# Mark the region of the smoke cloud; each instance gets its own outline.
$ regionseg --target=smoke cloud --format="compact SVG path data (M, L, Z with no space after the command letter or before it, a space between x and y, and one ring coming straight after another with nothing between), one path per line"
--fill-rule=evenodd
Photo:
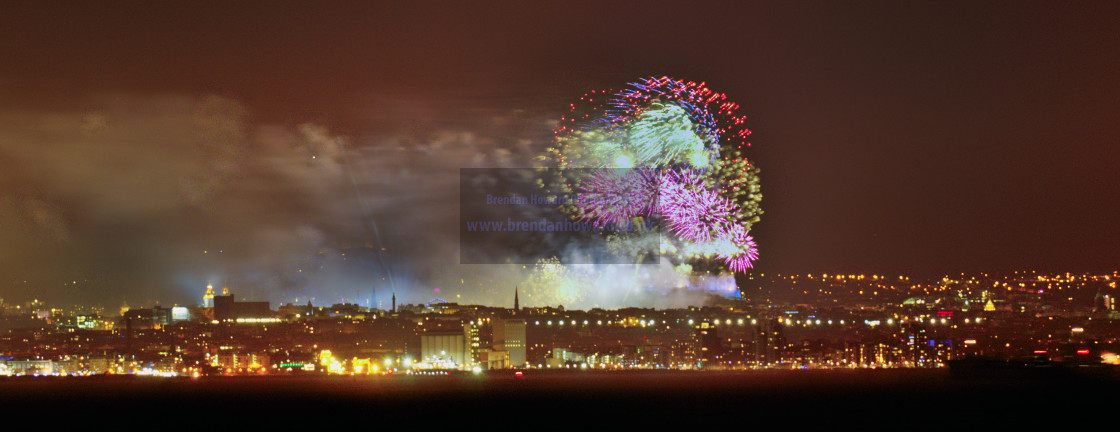
M255 121L251 110L239 101L219 96L178 96L102 95L66 109L32 111L0 105L0 294L15 301L36 297L57 301L145 304L197 304L207 283L228 287L240 297L278 302L307 301L323 304L345 301L386 308L393 292L400 302L425 302L433 298L469 303L511 305L515 286L522 291L522 304L533 306L562 304L567 307L673 306L702 303L707 293L734 294L731 276L693 275L690 269L670 265L566 265L607 245L573 245L555 259L535 265L459 265L459 185L461 168L532 167L550 138L552 116L520 110L474 109L453 112L418 103L400 102L370 109L368 130L343 136L324 123L266 124Z

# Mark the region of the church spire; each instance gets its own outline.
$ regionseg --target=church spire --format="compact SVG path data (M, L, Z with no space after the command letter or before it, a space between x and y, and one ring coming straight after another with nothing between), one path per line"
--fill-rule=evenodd
M518 290L516 286L515 285L515 290L514 307L514 311L519 311L519 303Z

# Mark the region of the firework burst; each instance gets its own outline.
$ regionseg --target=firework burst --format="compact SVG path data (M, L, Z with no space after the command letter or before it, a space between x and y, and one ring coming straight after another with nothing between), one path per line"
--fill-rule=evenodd
M732 271L740 272L744 272L748 269L753 268L753 262L758 259L758 249L753 237L749 235L749 231L741 225L736 224L733 229L731 235L727 240L731 244L729 248L731 252L723 255L724 260Z
M706 188L698 174L688 170L680 171L668 170L662 175L659 202L659 211L666 219L672 232L686 240L696 242L707 242L714 239L729 237L734 223L731 219L738 211L728 199L721 197L717 191Z
M638 169L595 169L579 185L580 192L579 199L576 203L584 213L584 219L597 224L614 224L618 226L626 225L632 218L652 215L657 206L658 192L657 178L653 170L642 168Z
M565 210L574 216L598 223L624 223L638 217L661 218L665 223L673 244L671 255L690 260L722 259L731 271L746 271L758 257L758 249L749 231L762 215L758 170L742 153L750 146L751 131L745 127L746 116L737 113L739 105L728 100L725 94L712 91L703 83L661 77L640 79L622 90L593 91L583 95L561 119L556 129L556 144L546 156L559 171L551 183L559 193L579 192L589 200ZM575 170L571 168L638 168L626 175L608 170Z

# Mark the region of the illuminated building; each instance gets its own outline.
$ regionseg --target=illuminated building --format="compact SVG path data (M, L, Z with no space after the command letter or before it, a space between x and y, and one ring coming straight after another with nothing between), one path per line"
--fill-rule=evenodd
M440 314L451 315L458 313L460 309L460 304L453 302L448 302L441 299L435 299L428 304L428 309L432 312Z
M722 347L717 332L716 327L710 322L706 320L698 325L694 333L694 340L699 348L699 360L700 367L707 367L719 360L722 355Z
M228 352L221 352L211 358L212 365L220 367L227 370L231 373L245 373L260 369L271 365L268 353L252 353Z
M699 356L698 349L695 343L690 340L675 340L670 348L669 364L680 367L687 366L693 366L698 363Z
M172 324L172 309L156 306L151 309L141 308L143 309L131 309L125 312L122 317L125 322L127 328L142 328L147 329L160 328Z
M521 319L504 319L499 321L494 325L493 334L494 350L504 351L508 351L509 355L509 363L511 367L520 367L525 365L527 361L526 324L525 320Z
M487 369L503 369L509 367L509 353L506 351L500 351L488 349L479 350L479 363L482 368Z
M190 319L190 312L188 308L176 306L176 307L171 308L171 321L182 321Z
M158 324L160 327L164 326L172 324L172 309L168 308L163 308L159 306L155 306L152 310L153 318Z
M422 361L441 367L457 367L468 363L466 344L466 339L463 332L457 331L431 331L421 335L421 355Z
M208 284L208 285L203 297L203 307L213 307L213 303L214 293L212 284Z
M952 340L940 340L931 336L931 329L922 324L912 323L906 323L900 327L899 332L905 351L904 360L909 362L908 366L915 367L935 367L939 364L953 358Z
M107 356L90 356L86 361L86 370L95 373L104 373L110 370L113 365L113 359Z
M43 375L49 375L53 373L55 369L55 365L53 361L49 360L7 360L3 362L7 366L9 374L16 375L32 375L36 374Z
M480 334L481 326L472 322L467 321L463 327L463 331L465 342L466 355L469 363L481 363L480 353L481 345Z
M758 364L763 365L778 363L782 362L782 356L786 343L781 322L777 319L762 320L755 328L755 359Z
M547 359L547 364L551 367L562 367L568 364L573 364L580 363L585 361L585 356L571 351L571 350L563 348L554 348L552 351L552 356Z
M80 329L97 329L102 327L99 317L96 315L78 315L76 318L76 327Z

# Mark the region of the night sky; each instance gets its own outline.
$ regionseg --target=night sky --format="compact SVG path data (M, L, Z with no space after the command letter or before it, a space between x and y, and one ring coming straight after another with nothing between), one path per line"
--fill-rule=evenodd
M458 266L455 225L458 168L522 166L549 144L552 123L586 90L621 86L642 77L666 75L705 83L742 105L753 134L751 157L762 170L763 220L752 228L761 250L756 272L906 273L921 276L977 271L1113 271L1120 256L1120 2L716 2L511 2L406 4L247 2L19 2L0 6L0 297L18 299L35 296L82 301L192 301L207 281L224 280L266 291L296 283L309 255L371 242L368 220L375 218L401 284L427 288L476 271Z

